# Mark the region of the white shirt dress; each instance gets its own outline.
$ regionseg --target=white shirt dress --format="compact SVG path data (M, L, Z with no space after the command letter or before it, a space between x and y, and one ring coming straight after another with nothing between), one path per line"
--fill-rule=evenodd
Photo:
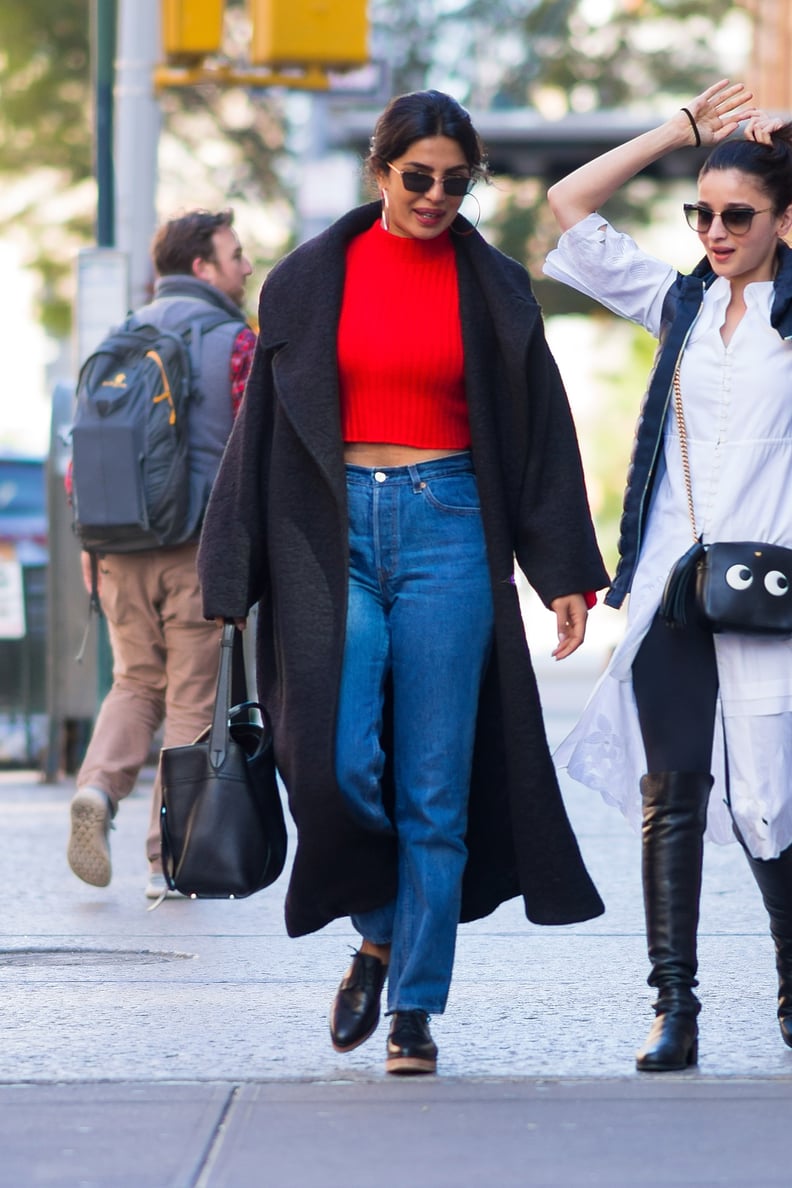
M720 334L730 294L729 281L720 276L707 291L684 350L680 371L697 529L705 541L747 539L792 546L792 344L770 326L773 282L750 283L745 290L747 311L726 347ZM792 844L792 641L722 634L714 636L720 691L711 769L715 780L709 806L707 838L723 844L734 840L726 798L724 736L727 749L731 811L752 856L771 859ZM631 679L632 662L657 610L670 568L693 542L672 400L664 429L664 471L655 489L630 594L626 630L574 729L557 750L553 759L574 779L599 792L638 828L641 820L640 778L647 770ZM676 278L674 269L641 251L630 237L617 232L595 213L565 232L545 263L545 272L658 335L663 299Z

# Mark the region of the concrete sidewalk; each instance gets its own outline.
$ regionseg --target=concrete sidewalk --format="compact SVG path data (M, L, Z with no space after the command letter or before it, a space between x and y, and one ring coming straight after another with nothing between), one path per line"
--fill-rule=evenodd
M0 1086L2 1161L0 1183L11 1188L50 1184L72 1188L303 1188L445 1188L603 1185L607 1188L734 1185L743 1188L789 1188L789 1081L683 1080L668 1074L658 1081L480 1079L329 1084L325 1082L90 1083L71 1086Z
M281 919L285 880L249 900L230 902L168 900L151 912L144 897L148 782L123 804L111 835L115 875L108 889L89 888L72 876L65 859L71 785L42 785L33 772L0 774L0 819L6 898L0 953L3 1028L0 1058L0 1187L118 1188L302 1188L500 1185L789 1185L792 1053L782 1045L776 1022L772 948L759 898L737 846L707 849L701 928L701 1040L699 1069L677 1074L637 1075L632 1059L651 1022L640 891L638 839L616 813L572 784L563 788L587 863L607 904L606 916L584 925L552 929L529 925L516 901L461 931L449 1011L431 1025L440 1049L439 1077L404 1081L383 1074L385 1024L363 1048L341 1057L328 1044L326 1011L355 939L344 921L300 941L287 939ZM567 678L547 673L543 684L551 731L558 736L576 712L590 674Z

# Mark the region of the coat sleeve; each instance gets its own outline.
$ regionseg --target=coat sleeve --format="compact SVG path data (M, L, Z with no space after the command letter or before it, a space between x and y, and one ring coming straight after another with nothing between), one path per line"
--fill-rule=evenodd
M609 580L597 543L587 496L576 431L560 373L546 341L541 320L532 336L526 359L528 396L530 412L529 448L520 496L515 551L518 564L541 599L548 606L557 596L594 591L608 585Z
M207 507L198 554L198 570L203 596L203 611L206 618L243 618L256 602L265 597L268 589L266 509L272 416L271 355L258 341L241 408L229 438Z

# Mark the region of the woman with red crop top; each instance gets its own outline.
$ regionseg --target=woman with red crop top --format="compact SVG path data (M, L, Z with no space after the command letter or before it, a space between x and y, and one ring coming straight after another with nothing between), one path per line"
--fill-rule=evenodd
M590 520L574 428L525 269L492 248L458 212L465 196L486 171L482 144L466 111L450 96L427 90L394 98L377 123L367 164L380 200L353 211L280 262L261 289L260 334L247 394L207 512L200 559L206 616L241 620L258 601L258 695L272 715L276 755L299 836L285 905L288 932L299 936L347 915L362 939L330 1009L333 1048L345 1053L361 1045L378 1026L382 987L388 982L387 1072L433 1073L438 1054L427 1023L447 1005L458 921L483 917L506 899L522 893L529 918L544 924L584 920L603 911L566 816L549 754L514 581L515 560L558 621L557 659L570 655L584 639L588 592L607 583Z

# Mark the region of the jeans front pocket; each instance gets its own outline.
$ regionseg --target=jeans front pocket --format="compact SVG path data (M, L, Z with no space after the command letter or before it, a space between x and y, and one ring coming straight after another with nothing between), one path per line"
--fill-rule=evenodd
M474 472L434 476L422 481L421 490L429 504L441 511L459 515L479 515L481 509L477 483Z

